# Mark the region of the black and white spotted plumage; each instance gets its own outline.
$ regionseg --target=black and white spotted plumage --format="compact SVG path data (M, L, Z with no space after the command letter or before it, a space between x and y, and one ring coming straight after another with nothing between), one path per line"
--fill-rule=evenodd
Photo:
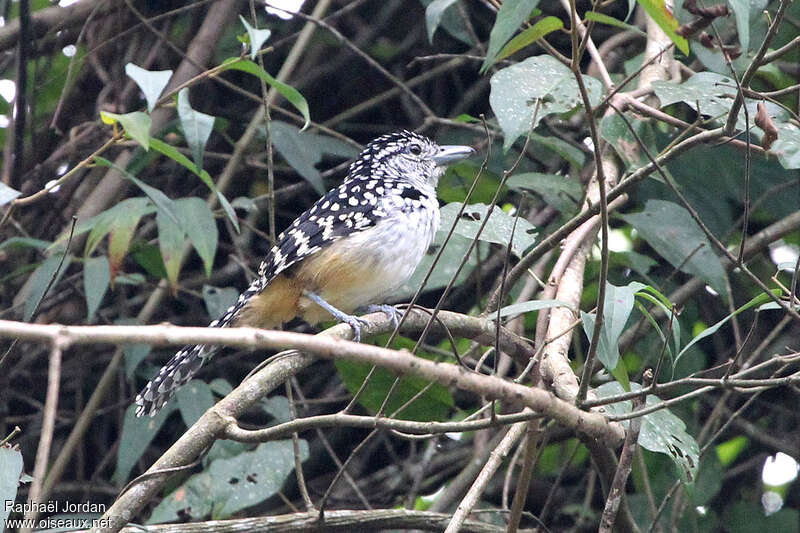
M457 146L439 146L428 138L408 131L402 131L385 135L368 144L351 166L343 183L326 194L282 232L260 267L259 275L222 316L210 323L210 327L227 327L233 325L253 301L281 274L297 268L306 259L337 243L353 262L367 262L374 267L375 277L358 286L358 294L329 294L319 296L352 308L368 304L379 303L410 276L430 244L439 225L439 215L436 186L448 163L472 154L472 148ZM216 346L197 345L183 347L146 386L136 398L138 416L146 414L154 415L171 396L175 389L186 383L217 350Z

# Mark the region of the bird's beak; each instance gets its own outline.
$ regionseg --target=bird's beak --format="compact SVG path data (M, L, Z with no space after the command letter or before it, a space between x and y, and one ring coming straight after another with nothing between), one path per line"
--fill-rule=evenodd
M472 155L476 151L472 148L467 146L449 145L451 146L440 146L439 152L432 157L437 166L444 166L468 157Z

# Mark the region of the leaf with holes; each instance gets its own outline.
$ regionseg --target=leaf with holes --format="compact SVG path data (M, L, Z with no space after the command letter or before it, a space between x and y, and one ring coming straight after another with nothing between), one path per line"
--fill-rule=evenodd
M254 450L241 453L233 457L216 459L211 463L206 472L194 475L162 500L152 513L148 523L158 523L176 520L187 515L193 518L199 518L210 515L212 519L224 519L244 509L262 502L277 493L281 488L286 478L294 468L293 444L291 440L281 440L262 443ZM310 454L306 440L300 440L300 461L306 460Z
M571 70L557 60L547 55L542 55L529 58L521 62L503 69L494 74L491 79L490 104L504 133L504 151L508 149L518 138L533 129L543 117L552 114L568 112L582 105L582 100L577 83ZM598 103L602 95L602 86L599 81L589 76L582 76L592 106Z
M478 238L482 241L499 244L507 247L511 238L512 230L516 219L516 226L511 251L518 257L522 257L524 251L535 243L538 232L532 224L523 218L509 215L498 207L494 207L489 220ZM468 204L456 226L455 233L473 240L487 215L489 208L488 204ZM455 201L441 208L441 227L447 231L451 227L462 204Z
M681 480L685 483L694 483L699 463L699 448L695 439L686 432L686 427L683 421L666 408L643 416L638 443L644 448L651 451L664 454L670 457L678 469ZM604 398L625 392L620 384L615 382L609 382L595 389L600 398ZM632 409L632 401L624 401L604 406L608 413L615 415L620 415L630 413ZM649 407L662 403L661 399L653 395L648 395L645 404ZM641 391L641 385L637 383L630 383L632 391ZM624 426L628 426L628 421L623 421Z
M202 290L202 296L209 316L213 319L222 316L223 313L237 301L240 293L238 289L229 287L222 288L209 285L203 285Z

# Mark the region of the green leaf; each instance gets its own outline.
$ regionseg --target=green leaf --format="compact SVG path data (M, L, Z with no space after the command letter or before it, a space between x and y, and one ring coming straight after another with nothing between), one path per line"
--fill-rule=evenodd
M442 254L425 286L425 290L429 291L445 287L453 277L471 244L471 240L454 233ZM430 248L419 264L409 280L398 289L393 296L398 300L407 299L414 295L421 285L440 249L442 247L449 228L438 231ZM488 254L488 250L486 246L474 248L466 264L462 269L456 282L461 284L479 263L479 259L484 260Z
M104 166L108 166L113 168L119 172L127 179L128 179L138 186L156 206L159 213L164 215L171 219L173 223L180 225L180 220L177 214L177 210L174 202L159 190L146 184L123 168L102 157L99 156L95 158L96 162Z
M29 284L30 288L24 305L23 314L23 320L27 322L31 319L35 310L43 298L48 287L55 287L71 263L72 258L71 254L64 257L64 251L51 254L39 265L31 276ZM63 265L58 269L63 257Z
M125 374L127 380L132 381L136 370L141 362L149 355L152 350L152 345L141 343L125 343L123 347ZM119 318L113 322L117 325L138 325L137 319L131 318ZM122 276L117 278L117 283L119 283Z
M196 197L188 197L174 202L177 214L186 233L193 246L203 261L207 277L211 274L218 243L218 231L213 213L205 201Z
M719 259L715 254L708 239L694 220L684 208L674 203L661 200L648 200L643 211L633 214L621 215L621 218L636 228L642 238L648 242L657 252L674 266L685 272L699 277L705 281L720 295L726 295L726 274Z
M155 150L159 152L185 167L199 177L207 186L210 190L216 194L221 206L233 225L237 233L240 231L238 220L233 209L225 196L217 189L208 172L202 169L192 162L172 146L157 139L151 139L151 147Z
M645 286L638 282L632 282L626 286L617 287L609 283L606 284L606 291L604 301L604 312L597 349L597 357L610 372L616 369L619 361L619 338L623 331L634 305L635 294ZM589 314L581 312L584 330L588 338L592 339L595 322L595 314Z
M177 103L177 110L180 121L187 143L191 150L193 159L197 166L202 168L203 164L203 155L206 144L213 129L215 117L203 113L192 109L189 101L188 88L185 88L178 92Z
M128 250L138 224L142 216L155 210L146 198L128 198L107 212L110 220L109 255L110 268L112 279L114 279Z
M586 19L600 23L617 27L634 32L642 36L647 37L647 34L637 27L605 14L594 11L588 11L584 14Z
M396 416L405 420L428 421L446 420L454 405L454 401L447 388L435 383L420 397L413 403ZM360 397L360 404L372 413L376 413L382 404L396 376L392 373L383 369L376 369L370 382ZM387 414L393 413L428 385L427 381L421 378L413 377L403 377L393 392L386 409ZM344 361L335 361L335 365L343 382L348 390L353 393L359 389L370 370L370 365Z
M743 51L749 50L750 36L750 14L751 6L749 0L728 0L727 2L733 11L735 16L737 31L740 44Z
M680 51L685 55L689 56L689 45L687 40L676 33L679 23L671 11L665 4L665 0L636 0L664 32L675 44Z
M629 171L649 164L650 160L640 145L639 139L651 154L656 154L660 151L657 146L654 129L647 121L628 119L636 135L631 130L623 118L619 114L615 113L603 118L601 122L600 134L617 153L626 164Z
M267 29L260 29L252 27L245 18L240 15L239 17L247 32L249 38L250 48L250 56L251 60L255 60L262 45L271 35L271 30Z
M699 463L699 447L695 439L686 432L686 427L682 420L675 415L667 408L642 416L642 423L638 442L644 449L668 455L678 468L681 480L685 483L694 483ZM600 398L621 394L625 391L618 382L609 382L595 389ZM604 406L610 414L619 415L630 413L632 409L632 404L629 400ZM644 406L649 407L660 404L662 400L653 395L648 395ZM641 391L641 385L637 383L631 383L631 391ZM628 426L628 421L624 421L624 425Z
M458 0L435 0L426 6L425 18L428 38L430 43L432 43L434 34L436 30L441 22L444 12Z
M45 249L52 244L51 242L39 239L20 237L12 237L0 243L0 250L8 248L35 248L41 250Z
M117 454L116 470L111 479L118 484L123 484L129 479L131 471L143 455L168 417L176 408L175 402L169 402L153 417L147 416L135 417L135 405L131 405L126 409L123 421L123 427Z
M572 213L579 207L582 196L582 185L577 181L561 175L531 172L511 175L505 183L510 189L532 191L541 196L545 202L565 214Z
M302 133L297 129L285 123L274 121L271 126L271 141L282 157L321 195L325 194L326 190L322 177L314 165L321 160L322 154L315 144L307 142L307 134Z
M110 284L110 269L108 259L104 256L87 258L84 262L84 268L83 273L85 297L87 306L87 322L91 320L99 306Z
M125 67L125 71L128 76L133 79L142 91L146 99L148 112L152 112L161 94L168 83L173 73L173 70L155 71L148 71L132 63L127 63Z
M121 115L105 111L101 111L101 117L104 123L111 124L118 122L123 128L128 136L139 143L146 151L149 150L150 136L149 132L151 128L152 122L151 117L147 114L143 112L133 112Z
M491 79L490 104L505 135L504 150L508 149L519 137L528 133L544 117L551 114L568 112L582 105L582 100L572 71L557 60L546 55L532 57L496 72ZM582 76L591 104L599 103L602 94L602 84L597 80L588 76ZM532 124L538 101L540 102L536 116L536 122Z
M741 500L732 504L727 510L724 522L727 533L747 533L758 532L781 533L794 533L800 530L800 510L786 507L766 516L761 505L747 501Z
M727 467L733 464L745 449L746 449L750 442L748 438L740 435L732 438L715 446L716 455L722 465Z
M569 303L554 299L548 299L544 300L533 300L511 304L500 309L500 318L513 315L517 315L554 307L567 307L574 310L574 307ZM496 317L496 313L492 313L492 318Z
M21 192L14 189L10 187L4 183L0 182L0 206L7 204L11 202L15 199L21 195Z
M209 285L203 285L202 290L202 296L208 313L211 319L222 316L224 312L236 303L240 293L238 289L229 287L222 288Z
M158 240L159 248L167 275L167 278L171 286L176 286L180 268L181 253L183 247L185 234L184 230L162 211L158 211L156 218L158 230Z
M215 402L213 394L207 383L201 380L193 379L188 383L180 387L176 392L176 402L184 423L187 427L191 427L207 410L213 406Z
M775 124L778 131L778 138L770 148L770 152L777 154L779 160L782 166L788 170L791 170L800 168L800 129L789 122Z
M261 443L255 450L241 453L233 457L215 459L206 471L192 476L184 483L163 499L153 511L147 523L159 523L173 521L187 515L197 519L210 515L212 519L225 519L244 509L260 503L276 494L294 468L293 445L291 439ZM300 461L306 460L309 456L308 445L305 440L300 440Z
M705 329L691 340L679 353L675 361L676 366L678 361L688 349L701 340L715 333L726 323L733 317L753 307L759 306L764 303L772 301L771 297L765 293L761 293L715 324ZM773 289L772 291L775 296L780 296L782 292L780 289Z
M518 257L522 257L524 251L535 243L538 233L533 225L523 218L509 215L498 207L494 208L488 221L479 237L481 241L496 243L508 247L515 219L517 219L511 251ZM489 207L485 204L468 204L456 226L455 233L471 239L475 238L487 214ZM441 227L449 231L462 204L458 202L446 204L441 209Z
M9 446L0 446L0 500L12 503L16 501L17 493L24 466L21 452L13 447ZM11 510L11 506L7 504L0 506L0 524L6 525L6 520L10 514Z
M481 67L480 72L485 72L495 60L497 55L501 49L523 23L529 19L533 10L538 4L540 0L505 0L501 5L497 13L496 21L492 28L486 57Z
M283 96L301 113L305 121L303 128L304 130L310 122L310 114L308 104L302 94L292 87L274 78L255 63L251 61L238 58L230 58L222 62L222 71L229 70L239 70L256 76L263 80L278 91Z
M489 65L506 58L516 52L552 32L564 28L563 22L558 18L552 16L548 16L535 23L532 27L528 28L509 41L500 51L497 56Z

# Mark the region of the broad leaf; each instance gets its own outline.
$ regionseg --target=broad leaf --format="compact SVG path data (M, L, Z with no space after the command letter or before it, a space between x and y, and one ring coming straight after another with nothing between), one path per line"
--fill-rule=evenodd
M205 201L196 197L188 197L174 202L177 214L181 222L181 226L185 231L194 248L203 261L207 277L211 274L218 243L218 229L212 212Z
M91 321L103 298L109 286L111 279L109 261L105 256L93 257L85 259L83 273L85 295L87 307L87 321Z
M528 28L515 37L504 46L492 62L492 64L505 58L535 42L539 39L547 35L564 27L563 22L559 19L552 16L548 16L538 21L532 26Z
M116 469L112 477L115 483L122 485L129 479L131 471L147 449L168 417L176 408L175 402L169 402L153 417L147 416L135 417L135 405L130 405L125 412L121 437L117 453L117 460Z
M662 409L643 416L638 442L643 448L655 452L665 454L670 457L678 469L681 480L685 483L691 483L695 482L699 461L699 447L695 439L686 432L686 427L682 420L676 416L668 409ZM609 382L595 389L600 398L604 398L625 392L620 384L616 382ZM604 407L610 414L619 415L630 413L632 408L632 404L630 400L607 405ZM649 407L660 404L662 400L653 395L648 395L644 406ZM641 390L641 385L637 383L631 383L631 390L636 391ZM628 425L627 421L622 423Z
M501 5L497 13L496 21L492 28L488 47L486 57L481 67L481 72L485 72L494 61L498 53L524 22L530 18L532 12L539 2L539 0L505 0Z
M14 189L10 187L4 183L0 182L0 206L7 204L11 202L15 199L21 195L21 192Z
M180 269L181 255L184 243L185 231L162 211L158 211L156 218L158 230L158 240L159 248L167 275L167 278L171 286L176 286Z
M582 105L582 100L572 71L557 60L547 55L542 55L529 58L519 63L503 69L494 74L491 79L490 103L505 136L503 149L507 150L520 136L527 134L542 118L548 115L570 111ZM602 84L597 80L588 76L582 76L592 105L598 103L602 94Z
M152 112L161 94L171 78L173 70L157 71L148 71L132 63L128 63L125 67L126 74L135 81L144 94L147 104L148 112Z
M13 447L9 446L0 446L0 498L4 502L12 503L16 501L17 493L24 466L21 452ZM11 505L5 504L0 509L0 524L6 524L6 520L11 512Z
M676 31L679 25L677 20L670 9L666 5L665 0L636 0L672 41L683 54L689 56L689 45L687 40L683 37L677 34Z
M177 102L177 110L181 125L184 135L192 153L193 160L198 167L202 168L203 164L203 155L205 147L214 125L215 117L203 113L192 109L189 101L188 88L184 88L178 93Z
M149 150L150 136L149 132L151 128L152 122L151 118L148 114L141 112L133 112L125 114L117 114L105 111L101 111L101 118L103 122L110 125L118 122L123 128L128 136L139 143L145 150Z
M71 262L71 255L64 256L64 251L54 253L45 259L37 268L31 276L29 284L29 291L25 300L23 312L23 319L27 322L32 318L34 312L45 295L48 288L56 286ZM59 267L63 258L63 265Z
M249 38L250 50L250 56L251 60L255 60L262 45L271 35L271 30L267 29L260 29L252 27L245 18L240 15L239 17L247 32Z
M292 87L276 79L262 69L255 63L251 61L238 58L229 58L222 63L223 70L239 70L256 76L263 80L278 91L282 95L301 113L305 121L303 129L307 127L310 121L310 114L308 104L302 94Z
M637 282L632 282L628 285L623 287L617 287L609 283L606 284L606 290L604 302L604 312L597 349L597 357L610 372L617 368L619 360L619 338L622 333L633 308L635 293L641 290L645 285ZM581 312L583 327L588 339L592 339L596 315Z
M426 7L425 17L428 39L432 43L434 34L436 30L441 22L444 12L458 0L435 0Z
M203 285L202 290L202 296L209 316L213 319L219 317L237 301L240 293L238 289L228 287L222 288L209 285Z
M546 203L554 207L564 214L574 213L579 206L582 196L582 186L578 181L560 175L531 172L511 175L505 183L510 188L532 191L541 196Z
M176 403L184 423L187 427L191 427L207 410L213 406L215 402L213 394L207 383L201 380L193 379L188 383L180 387L176 392Z
M482 241L496 243L507 247L511 238L512 229L516 220L516 227L511 251L518 257L522 256L524 251L535 243L538 233L533 225L523 218L509 215L498 207L494 207L488 222L478 238ZM471 239L475 238L487 214L489 207L485 204L469 204L466 208L456 226L455 233ZM461 203L455 202L446 205L441 208L441 227L447 231L455 221L455 217L461 207Z
M554 307L567 307L573 309L573 306L569 303L554 299L549 299L545 300L533 300L511 304L500 309L500 318L513 315L517 315ZM492 313L491 318L497 317L495 313Z
M643 211L633 214L621 215L621 218L636 228L642 238L648 242L657 252L674 266L685 272L699 277L705 281L719 294L726 295L726 274L719 259L715 254L706 236L684 208L676 204L661 200L648 200Z
M210 515L212 519L225 519L246 508L262 502L272 496L280 490L286 478L294 469L293 446L291 440L264 442L254 450L245 452L229 458L215 459L204 473L195 474L161 501L149 518L148 523L160 523L175 520L187 514L195 519ZM306 460L309 455L307 441L300 440L300 460Z

